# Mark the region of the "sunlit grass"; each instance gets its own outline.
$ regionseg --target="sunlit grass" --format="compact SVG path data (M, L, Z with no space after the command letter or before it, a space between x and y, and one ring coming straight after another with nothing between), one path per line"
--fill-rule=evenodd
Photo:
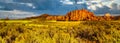
M119 43L120 41L120 22L118 21L40 21L24 20L0 20L0 43Z
M0 22L2 22L13 23L17 22L17 23L21 22L19 23L24 23L33 22L29 20L0 20Z

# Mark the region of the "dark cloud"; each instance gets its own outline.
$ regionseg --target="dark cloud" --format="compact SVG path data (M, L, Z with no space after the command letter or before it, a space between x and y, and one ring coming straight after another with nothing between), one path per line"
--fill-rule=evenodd
M120 12L119 5L116 3L112 3L111 6L112 8L107 7L109 6L104 6L101 8L97 7L97 10L93 11L97 14L103 14L107 13L116 14L120 14Z
M14 1L13 2L15 3L7 3L3 1L5 0L1 1L0 2L0 6L4 7L5 8L0 8L2 10L12 10L16 9L17 10L30 11L37 11L35 10L39 11L43 11L44 10L45 11L46 9L46 14L48 10L48 12L54 14L52 13L57 13L64 14L72 10L80 9L84 8L87 9L87 5L84 3L85 4L73 5L62 5L62 1L61 3L60 0L11 0L10 2ZM97 10L94 11L94 13L99 14L103 14L107 12L118 14L120 14L120 11L119 13L120 10L119 11L117 7L117 10L115 5L117 4L115 2L112 7L112 9L107 6L103 6L103 8L101 8L97 7ZM33 4L34 8L30 6L26 5L26 3L30 3ZM24 3L25 4L20 4L20 3ZM76 1L80 1L82 0L78 0ZM73 0L72 0L70 1L75 1ZM8 0L7 2L9 2ZM106 0L106 1L107 1L108 0Z
M14 0L14 2L29 3L32 3L34 6L35 4L36 10L44 10L58 8L56 7L60 6L60 1L58 0Z

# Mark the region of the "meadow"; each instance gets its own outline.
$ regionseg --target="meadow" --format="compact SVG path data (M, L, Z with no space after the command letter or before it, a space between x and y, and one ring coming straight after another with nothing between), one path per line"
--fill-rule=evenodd
M120 43L120 21L42 21L38 20L40 21L36 20L38 21L34 20L0 20L0 43Z

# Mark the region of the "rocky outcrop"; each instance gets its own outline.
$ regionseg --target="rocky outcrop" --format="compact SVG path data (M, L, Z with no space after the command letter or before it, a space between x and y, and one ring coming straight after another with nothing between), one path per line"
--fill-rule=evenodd
M110 13L106 13L103 18L106 20L112 20L113 19L113 15L112 17Z
M88 10L83 9L81 10L75 10L68 13L67 13L66 17L70 19L67 20L77 21L75 20L97 20L97 19L93 12L89 12Z
M103 16L95 16L94 13L89 11L85 9L80 9L82 10L76 10L68 12L66 15L59 15L61 16L57 15L54 15L44 14L40 16L36 17L31 17L33 18L37 18L41 20L51 20L64 21L98 21L109 20L113 20L118 18L120 17L114 17L110 15L112 14L108 13L107 13Z
M112 15L109 13L104 14L105 17L110 17Z
M49 16L45 19L49 20L53 20L62 21L66 20L65 16Z

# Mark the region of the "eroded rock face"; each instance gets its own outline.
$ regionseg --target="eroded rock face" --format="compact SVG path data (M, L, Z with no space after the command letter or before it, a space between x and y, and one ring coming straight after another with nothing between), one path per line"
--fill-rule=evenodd
M110 17L112 15L109 13L107 13L103 16Z
M109 20L113 20L115 18L109 14L111 13L107 13L103 16L95 16L94 13L89 11L85 9L80 9L82 10L76 10L69 12L64 16L49 16L45 18L48 20L53 20L66 21L64 20L71 21L89 21L87 20L92 21L98 21Z
M70 18L68 19L73 21L78 20L97 20L96 16L94 16L94 13L88 11L88 10L83 9L81 10L75 10L68 13L67 13L66 17Z
M56 16L49 16L45 19L50 20L56 20Z
M62 21L66 20L65 16L49 16L45 19L50 20L55 20Z
M113 18L110 13L106 13L104 16L104 19L107 20L112 20Z

